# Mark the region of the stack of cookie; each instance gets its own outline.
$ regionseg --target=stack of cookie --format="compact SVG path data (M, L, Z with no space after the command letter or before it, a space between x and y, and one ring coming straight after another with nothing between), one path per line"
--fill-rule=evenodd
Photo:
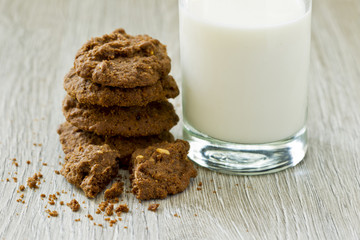
M179 93L177 85L172 76L168 75L170 71L170 59L167 54L166 47L157 40L145 35L132 36L125 33L124 29L118 29L110 34L92 39L82 46L75 58L74 66L64 78L64 88L68 94L63 101L63 112L67 121L59 126L58 132L66 157L61 174L70 182L83 189L87 196L93 198L106 186L117 173L118 167L127 167L132 153L137 149L144 148L153 144L166 141L173 143L174 139L169 131L179 120L172 105L166 99L176 97Z

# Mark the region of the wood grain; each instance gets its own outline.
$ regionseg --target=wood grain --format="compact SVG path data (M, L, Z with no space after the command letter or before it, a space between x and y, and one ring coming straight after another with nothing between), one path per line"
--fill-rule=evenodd
M56 131L57 126L64 120L61 111L61 102L65 93L62 87L62 79L72 65L75 53L82 43L92 36L101 35L123 26L131 34L146 33L159 39L168 45L168 52L172 59L172 73L180 85L177 0L72 1L68 0L1 0L0 5L0 211L0 239L323 239L360 239L360 70L360 2L356 0L313 0L312 42L309 102L309 133L310 147L306 159L297 167L272 175L249 177L224 175L199 168L199 175L185 192L163 200L139 202L130 194L123 194L124 202L129 205L130 212L122 216L123 220L112 227L105 223L103 215L94 214L98 203L102 200L102 196L90 201L77 189L72 187L60 176L53 173L60 168L59 161L64 160ZM40 193L50 194L62 190L69 192L60 196L60 200L68 202L75 197L82 205L81 211L73 214L67 206L54 205L47 208L60 212L57 218L47 218L45 211L46 200L41 200ZM26 183L26 179L41 169L45 180L37 191L25 190L25 204L16 202L20 195L17 191L19 185ZM148 205L153 202L160 203L159 211L154 213L147 210ZM181 98L174 100L179 115L181 112ZM173 131L177 137L181 137L181 123ZM199 181L204 183L201 191L195 190ZM86 214L94 215L94 222L87 219ZM103 228L94 226L93 222L105 224ZM12 159L16 157L19 167L12 164ZM18 177L16 184L12 177ZM41 142L42 146L33 145ZM75 222L78 217L81 221Z

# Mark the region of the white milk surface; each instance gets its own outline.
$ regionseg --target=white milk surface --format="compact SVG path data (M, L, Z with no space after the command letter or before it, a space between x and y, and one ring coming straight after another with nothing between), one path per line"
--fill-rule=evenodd
M180 6L180 29L181 57L183 84L183 105L185 121L199 131L209 136L226 141L241 143L264 143L284 139L293 135L305 126L307 110L307 78L309 62L311 16L301 0L185 0Z

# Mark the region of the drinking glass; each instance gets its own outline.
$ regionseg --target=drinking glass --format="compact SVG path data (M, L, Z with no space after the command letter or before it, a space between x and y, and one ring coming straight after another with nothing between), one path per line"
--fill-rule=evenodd
M306 121L307 117L308 73L310 54L311 30L311 0L179 0L180 45L184 126L183 131L184 137L190 144L189 159L204 167L226 173L251 175L275 172L295 165L303 159L307 150L307 134Z

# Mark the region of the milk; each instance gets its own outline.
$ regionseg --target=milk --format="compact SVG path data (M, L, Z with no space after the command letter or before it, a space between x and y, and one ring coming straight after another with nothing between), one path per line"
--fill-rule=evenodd
M307 110L307 77L309 61L311 15L304 5L302 0L190 0L184 6L180 6L180 42L183 85L183 109L185 124L189 125L202 133L214 138L235 143L266 143L288 138L300 130L305 126Z

